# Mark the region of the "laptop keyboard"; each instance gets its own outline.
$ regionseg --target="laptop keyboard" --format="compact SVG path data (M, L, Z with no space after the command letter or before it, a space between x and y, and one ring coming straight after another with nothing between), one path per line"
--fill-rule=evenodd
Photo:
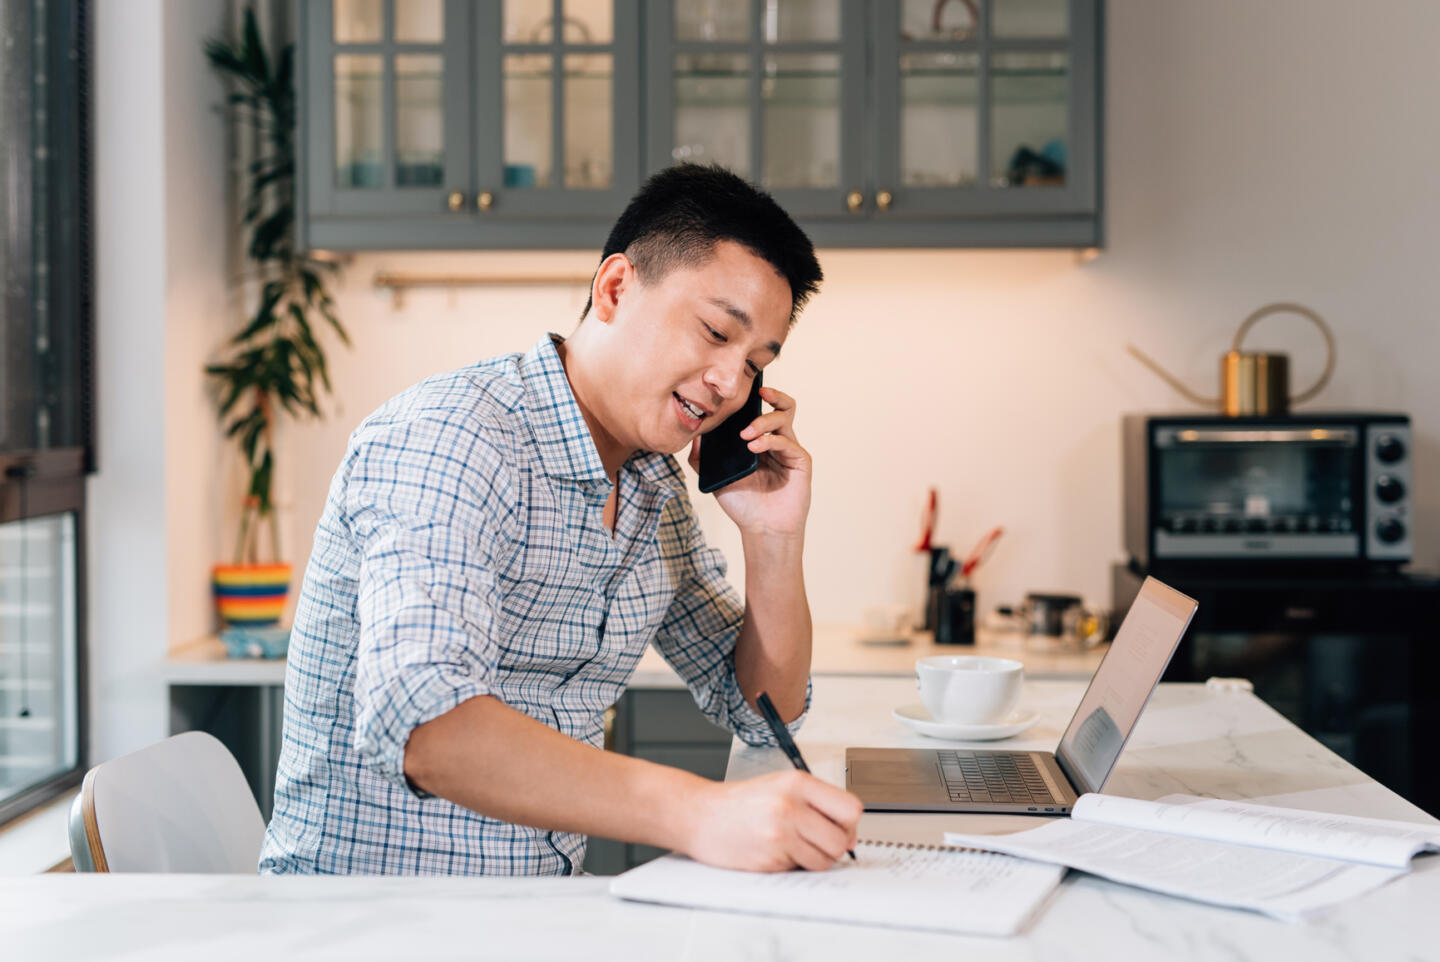
M1022 753L988 752L982 753L939 751L941 776L952 802L982 802L1025 803L1054 806L1060 804L1053 797L1030 755Z

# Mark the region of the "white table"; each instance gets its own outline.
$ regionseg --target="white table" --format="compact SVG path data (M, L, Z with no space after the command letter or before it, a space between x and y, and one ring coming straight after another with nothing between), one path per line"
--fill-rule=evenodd
M1202 684L1163 684L1156 690L1105 789L1107 793L1149 799L1179 792L1235 799L1271 798L1275 804L1376 817L1433 821L1425 812L1378 783L1323 746L1249 692L1213 690ZM943 742L918 735L890 716L893 707L920 701L912 678L816 678L812 711L796 740L814 774L842 786L844 750L850 746L930 748L956 746L1054 750L1087 685L1076 681L1027 680L1020 706L1040 712L1036 725L1018 737L999 742ZM862 819L861 834L885 840L937 842L944 831L986 832L1019 830L1037 824L1031 817L866 814ZM789 763L778 750L749 748L735 739L726 780L784 769Z
M1440 948L1434 916L1440 904L1440 857L1430 857L1405 877L1306 925L1287 925L1256 914L1189 903L1072 873L1031 930L1014 939L998 940L699 912L619 903L608 898L604 879L511 880L318 878L49 876L0 880L0 945L15 959L249 962L257 957L355 960L404 958L811 959L826 962L851 959L1240 959L1373 960L1435 958ZM1149 797L1180 790L1239 798L1267 797L1296 807L1417 820L1429 818L1328 751L1253 696L1184 685L1160 687L1108 787L1113 792ZM799 740L818 776L838 781L845 745L929 745L889 718L890 707L913 697L913 683L897 678L818 677L811 717ZM869 837L937 839L947 827L994 831L1029 819L907 815L866 817L861 832ZM1051 748L1084 689L1082 682L1029 683L1023 704L1041 711L1041 722L1013 745ZM728 778L741 778L785 766L778 751L736 747Z

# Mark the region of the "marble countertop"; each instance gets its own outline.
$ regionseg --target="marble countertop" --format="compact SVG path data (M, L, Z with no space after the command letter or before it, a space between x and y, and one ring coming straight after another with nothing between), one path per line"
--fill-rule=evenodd
M980 957L999 960L1073 959L1374 960L1435 958L1440 945L1431 916L1440 901L1440 855L1422 859L1408 876L1305 924L1286 924L1252 913L1194 904L1072 873L1031 929L1015 939L992 939L674 909L617 902L608 896L606 879L427 879L49 875L0 881L0 944L16 959L219 962L271 957L341 961L405 958L780 960L912 959ZM1107 790L1146 798L1178 790L1236 798L1264 798L1296 807L1417 820L1429 817L1338 758L1250 694L1212 690L1200 685L1165 685L1156 692ZM914 736L889 717L890 707L914 697L907 678L817 677L812 712L799 740L818 776L837 781L845 745L944 745ZM1085 687L1081 682L1039 681L1028 684L1022 704L1041 713L1038 726L1004 746L1052 748ZM949 827L1004 831L1031 819L906 815L867 816L861 831L868 837L937 839ZM785 766L779 751L735 747L727 778L743 778Z
M934 654L975 654L1013 658L1024 661L1029 678L1089 678L1109 645L1080 650L1045 639L1025 637L1014 633L982 631L975 646L935 645L927 633L917 632L878 642L861 640L861 630L853 625L836 624L815 626L811 667L815 675L912 675L915 659ZM165 661L165 680L172 685L284 685L285 659L228 658L219 639L209 635L173 649ZM643 688L682 688L681 680L653 648L648 648L638 665L630 687Z
M1252 693L1198 684L1162 684L1156 689L1104 790L1110 794L1151 799L1175 792L1235 799L1272 798L1280 805L1386 818L1433 821L1425 812L1377 782L1320 744ZM911 679L827 677L816 679L810 713L796 740L814 774L837 784L844 784L844 750L853 746L922 748L953 747L1054 750L1085 690L1084 681L1026 680L1019 708L1036 710L1040 717L1034 726L1017 737L995 742L944 741L921 736L890 716L895 707L920 700ZM964 816L867 813L862 819L861 834L883 840L938 842L945 831L994 832L1034 827L1035 819L1025 816ZM788 762L779 750L752 748L734 739L726 780L786 769Z

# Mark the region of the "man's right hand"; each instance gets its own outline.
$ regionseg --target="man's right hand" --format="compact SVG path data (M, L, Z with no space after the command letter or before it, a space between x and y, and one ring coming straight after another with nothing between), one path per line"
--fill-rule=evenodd
M688 842L681 850L695 860L719 867L751 871L778 872L798 867L810 870L826 870L854 846L862 805L859 797L804 772L785 771L736 782L711 783L693 810Z

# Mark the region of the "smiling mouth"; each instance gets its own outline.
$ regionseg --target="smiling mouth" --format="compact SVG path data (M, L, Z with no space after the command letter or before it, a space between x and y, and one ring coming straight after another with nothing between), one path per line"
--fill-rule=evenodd
M682 412L691 419L698 423L702 422L708 416L707 412L702 410L691 403L677 393L671 392L677 404Z

